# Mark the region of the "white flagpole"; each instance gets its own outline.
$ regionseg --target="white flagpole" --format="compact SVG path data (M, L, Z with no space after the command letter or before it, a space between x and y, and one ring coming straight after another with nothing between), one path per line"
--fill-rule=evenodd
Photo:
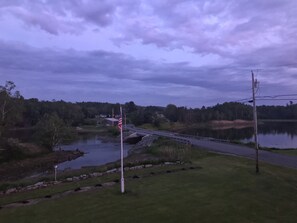
M123 165L124 167L123 160L124 153L123 148L123 124L122 122L120 130L121 132L121 193L124 193L125 192L124 179L124 169ZM120 115L121 121L123 121L122 118L122 107L120 107Z

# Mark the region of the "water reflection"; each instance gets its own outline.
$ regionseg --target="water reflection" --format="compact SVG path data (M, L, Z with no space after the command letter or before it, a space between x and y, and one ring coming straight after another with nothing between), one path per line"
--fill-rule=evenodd
M264 147L285 148L297 148L297 122L265 122L258 125L258 134L259 142L260 146ZM183 130L181 133L186 134L208 137L219 139L247 142L253 141L254 133L252 126L245 128L237 129L233 128L216 130L212 129L206 129L208 128L203 129L193 128Z
M218 139L233 140L240 140L248 138L251 138L253 135L253 128L252 128L248 127L250 128L235 129L233 128L216 130L212 129L206 129L208 128L202 129L193 128L184 130L180 133L194 135L205 137L209 137Z
M297 122L265 122L264 124L260 125L259 126L259 133L264 134L262 135L271 134L285 134L291 136L291 138L293 138L297 136Z
M120 143L103 142L95 135L82 135L79 140L68 145L60 146L64 150L74 150L78 149L84 152L84 156L77 158L77 159L65 162L58 165L58 169L62 170L69 168L74 169L78 169L84 166L95 166L104 164L115 161L120 159ZM124 147L124 156L127 156L130 146L125 144Z
M258 128L259 138L259 142L260 146L264 147L287 148L297 148L297 122L275 122L263 122L259 124ZM214 138L219 139L230 140L234 141L234 140L246 142L253 141L253 128L251 127L244 128L238 129L233 128L217 130L204 128L205 129L194 128L190 128L182 130L180 133ZM76 149L76 147L87 148L92 147L92 145L97 145L99 149L99 147L103 146L102 143L94 134L91 138L89 134L79 135L79 140L68 148ZM33 130L22 130L20 131L15 131L11 132L12 137L21 138L22 141L28 141L32 140ZM112 151L112 148L107 144L103 145L107 148L111 148L107 151ZM66 149L69 147L64 147Z

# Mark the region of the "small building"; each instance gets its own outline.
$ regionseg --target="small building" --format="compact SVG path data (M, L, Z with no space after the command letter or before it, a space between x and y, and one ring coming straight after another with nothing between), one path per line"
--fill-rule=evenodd
M105 118L105 124L110 126L114 126L118 125L118 123L119 119L113 118Z

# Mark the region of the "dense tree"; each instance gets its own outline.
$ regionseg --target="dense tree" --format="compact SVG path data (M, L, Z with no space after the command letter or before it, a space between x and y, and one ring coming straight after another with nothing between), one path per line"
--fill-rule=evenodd
M258 106L257 111L258 109L258 118L261 119L297 119L297 104L296 104L291 103L286 106Z
M111 118L112 110L114 115L118 115L120 104L93 102L72 103L63 101L40 101L37 99L30 99L24 100L21 96L19 92L15 90L16 86L13 82L7 81L5 85L0 87L0 136L3 135L4 130L17 125L28 126L34 126L43 118L45 114L49 115L54 114L68 126L76 126L88 123L96 123L96 117L103 114ZM123 108L127 119L127 123L132 123L136 125L140 125L146 123L150 123L158 127L162 121L179 122L190 124L200 122L207 122L211 120L232 120L239 119L252 120L252 106L244 104L232 102L220 104L210 107L195 108L195 109L184 107L178 107L174 104L170 104L165 107L149 106L145 107L136 105L132 100L124 104ZM290 100L286 106L258 106L258 119L297 119L297 105Z
M4 86L0 86L0 136L2 136L3 132L9 128L10 127L21 121L22 117L22 113L23 99L21 95L20 96L20 92L15 90L16 86L12 81L7 81L5 85Z
M126 113L131 113L137 110L137 107L133 101L131 101L126 103L125 104L124 106Z
M62 141L69 137L70 133L70 131L67 127L65 123L62 119L60 119L56 113L51 113L53 114L45 114L42 119L38 122L37 126L37 130L36 137L40 144L50 150L52 150L56 147L60 145Z
M164 113L166 114L164 114L166 118L167 118L172 122L176 122L178 119L178 109L175 105L171 104L170 104L165 108L165 112Z

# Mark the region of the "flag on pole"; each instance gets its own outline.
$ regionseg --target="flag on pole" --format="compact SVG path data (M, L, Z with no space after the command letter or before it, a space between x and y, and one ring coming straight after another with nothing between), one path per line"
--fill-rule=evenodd
M119 130L122 130L122 117L120 117L118 121L118 126Z

